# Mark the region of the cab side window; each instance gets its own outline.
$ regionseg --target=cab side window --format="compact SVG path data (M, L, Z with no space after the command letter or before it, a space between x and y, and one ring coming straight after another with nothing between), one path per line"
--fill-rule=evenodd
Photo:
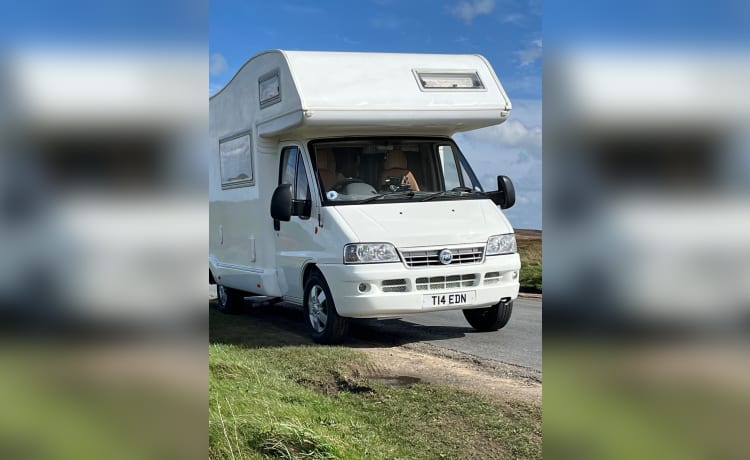
M302 155L297 154L297 164L296 179L294 187L294 195L296 200L300 200L304 201L310 199L310 191L308 183L308 178L304 164Z
M279 184L290 184L294 187L296 175L296 167L299 155L299 151L297 147L286 147L282 152L280 173L279 180Z
M456 161L454 152L450 145L440 145L438 148L438 155L445 186L445 190L451 190L454 188L463 186L462 179Z
M292 196L295 201L300 202L310 201L310 192L306 170L301 152L298 147L287 147L282 150L279 177L279 184L288 184L292 185ZM301 215L300 218L306 218Z

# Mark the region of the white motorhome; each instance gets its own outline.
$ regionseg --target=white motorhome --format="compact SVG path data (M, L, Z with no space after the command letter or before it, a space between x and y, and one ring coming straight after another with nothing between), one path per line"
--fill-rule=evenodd
M346 334L348 318L375 318L461 308L468 322L478 330L496 330L508 323L519 288L520 261L512 227L500 209L512 206L516 196L510 179L498 175L498 191L485 192L451 135L455 133L500 124L508 118L512 105L489 63L480 55L457 55L268 51L251 58L222 90L210 98L210 229L209 280L217 285L219 309L229 311L240 305L245 295L268 296L303 306L313 339L325 343L337 342Z

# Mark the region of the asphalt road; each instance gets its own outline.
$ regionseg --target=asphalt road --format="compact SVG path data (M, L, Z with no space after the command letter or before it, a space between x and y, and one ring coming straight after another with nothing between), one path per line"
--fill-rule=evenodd
M506 328L493 332L477 332L468 325L460 311L435 312L410 315L397 319L371 320L357 320L353 322L349 336L344 345L355 347L391 346L413 343L423 343L475 356L542 371L542 300L533 298L517 298L512 316ZM252 298L248 298L242 315L251 317L287 331L303 340L308 340L307 327L301 309L285 304L259 306Z
M499 331L478 333L467 324L461 311L449 311L425 313L406 316L399 320L367 320L366 326L386 335L415 339L436 346L484 358L522 366L542 372L542 299L519 298L514 303L514 310L508 325Z

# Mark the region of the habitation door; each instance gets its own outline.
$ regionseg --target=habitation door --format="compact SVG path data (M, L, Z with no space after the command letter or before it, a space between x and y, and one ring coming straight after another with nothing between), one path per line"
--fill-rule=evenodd
M292 215L290 222L281 222L279 230L275 232L276 257L280 286L284 297L292 301L301 302L303 296L302 275L301 271L304 263L309 260L313 242L312 243L315 221L308 216ZM283 146L280 157L279 176L278 184L291 184L293 188L293 199L299 201L311 200L309 181L307 173L308 169L302 149L295 145Z

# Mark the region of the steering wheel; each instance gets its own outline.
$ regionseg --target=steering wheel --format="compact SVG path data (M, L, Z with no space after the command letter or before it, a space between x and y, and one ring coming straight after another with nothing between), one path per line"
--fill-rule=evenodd
M370 184L363 180L358 178L348 178L337 183L333 186L332 190L338 193L348 195L354 195L373 194L377 192Z

